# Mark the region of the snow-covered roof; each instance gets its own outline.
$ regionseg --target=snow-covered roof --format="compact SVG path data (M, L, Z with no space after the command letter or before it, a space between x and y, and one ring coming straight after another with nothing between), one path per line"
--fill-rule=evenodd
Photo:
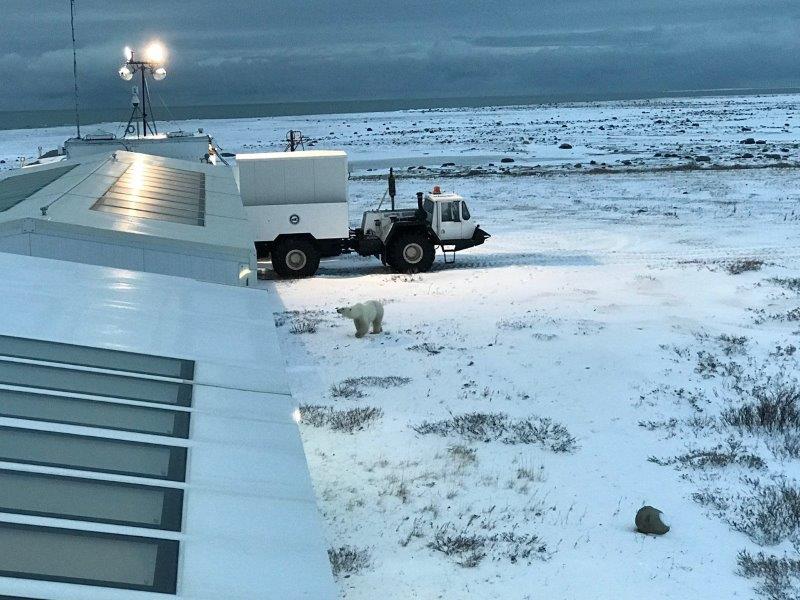
M346 152L338 150L304 150L295 152L272 152L250 153L241 153L236 155L237 162L255 160L275 159L292 160L297 160L311 158L340 157L347 157Z
M270 310L270 295L265 291L215 285L187 279L0 253L0 464L0 546L15 549L0 555L0 595L61 600L155 599L170 594L183 599L334 598L335 594L314 497Z
M120 151L80 162L70 161L27 168L0 178L0 250L190 277L223 283L242 283L238 275L245 267L254 272L253 236L231 169L182 160ZM58 243L43 240L47 236L59 238ZM31 234L38 234L38 243L30 240ZM103 247L95 245L102 239Z

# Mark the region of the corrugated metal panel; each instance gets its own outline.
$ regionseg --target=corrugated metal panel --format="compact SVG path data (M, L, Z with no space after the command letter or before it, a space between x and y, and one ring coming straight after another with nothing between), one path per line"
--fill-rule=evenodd
M123 174L92 207L93 210L134 217L159 220L203 227L205 223L205 173L156 166L142 162L133 162Z
M0 180L0 212L8 210L70 171L78 165L69 165L19 174Z

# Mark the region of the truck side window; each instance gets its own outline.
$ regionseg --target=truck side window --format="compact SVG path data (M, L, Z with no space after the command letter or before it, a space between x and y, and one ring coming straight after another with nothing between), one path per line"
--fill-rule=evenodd
M426 214L426 219L429 224L432 222L434 208L434 204L430 199L426 199L423 204L423 208Z
M445 202L441 204L442 214L442 221L452 222L456 222L460 221L460 217L458 211L458 206L456 202Z
M470 219L471 215L466 204L467 203L462 201L461 206L462 217L465 221Z

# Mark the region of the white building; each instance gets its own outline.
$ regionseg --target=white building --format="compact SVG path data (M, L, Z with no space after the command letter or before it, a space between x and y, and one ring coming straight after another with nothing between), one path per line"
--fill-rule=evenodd
M231 273L248 255L240 202L237 207L229 179L207 173L201 165L121 153L116 157L81 165L59 164L60 174L37 168L34 178L0 185L3 251L0 256L0 475L0 597L58 600L150 600L169 598L192 600L333 599L336 595L319 518L272 317L277 298L267 291L211 282L240 283ZM206 205L185 213L165 212L167 203L156 204L154 218L129 212L152 210L110 193L134 169L141 169L142 190L165 169L205 174ZM174 173L163 185L179 181Z
M199 163L119 151L89 158L85 162L65 161L11 172L0 178L0 251L186 277L218 283L248 285L255 276L255 254L252 229L245 213L232 170Z

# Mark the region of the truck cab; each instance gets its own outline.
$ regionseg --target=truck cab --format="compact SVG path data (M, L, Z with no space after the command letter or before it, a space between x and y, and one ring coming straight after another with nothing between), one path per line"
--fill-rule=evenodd
M432 192L425 196L423 208L427 216L429 226L436 235L441 245L462 249L468 246L464 242L472 240L478 226L472 219L466 201L459 195L452 193L442 193L439 186L435 186Z

